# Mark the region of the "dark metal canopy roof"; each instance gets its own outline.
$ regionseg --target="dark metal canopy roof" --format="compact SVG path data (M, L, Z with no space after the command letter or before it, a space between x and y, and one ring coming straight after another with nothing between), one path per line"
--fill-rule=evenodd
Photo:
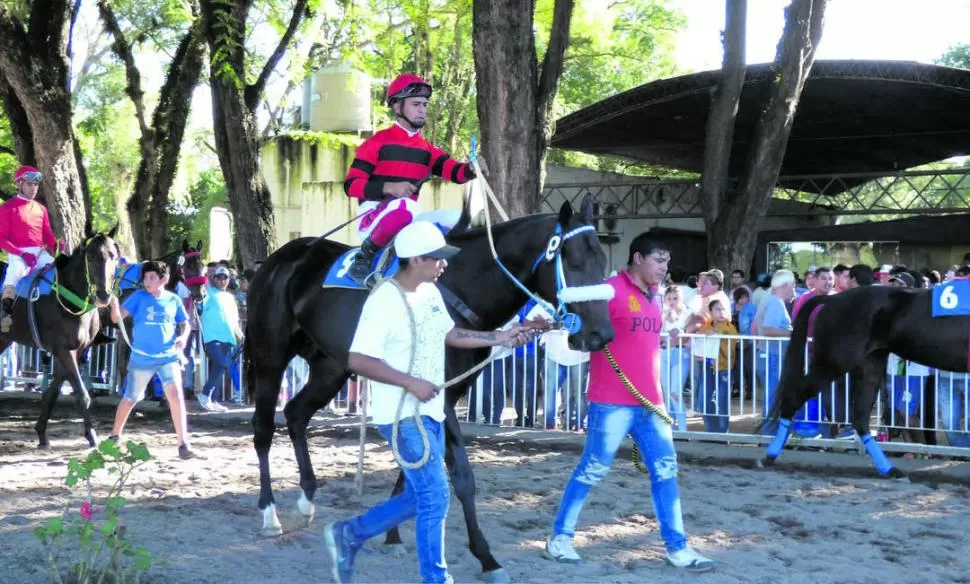
M817 61L804 87L780 176L896 171L970 152L970 70L898 61ZM702 170L706 122L711 93L721 73L715 70L657 81L616 95L559 119L552 143L554 147L621 156L649 163L698 172ZM755 124L768 97L773 76L768 63L748 66L740 104L729 171L733 178L740 174Z

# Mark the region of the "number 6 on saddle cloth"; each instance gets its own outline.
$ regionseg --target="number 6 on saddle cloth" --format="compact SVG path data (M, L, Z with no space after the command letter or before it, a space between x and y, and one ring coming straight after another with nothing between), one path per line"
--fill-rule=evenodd
M963 316L970 315L970 279L955 279L934 287L932 292L932 317Z

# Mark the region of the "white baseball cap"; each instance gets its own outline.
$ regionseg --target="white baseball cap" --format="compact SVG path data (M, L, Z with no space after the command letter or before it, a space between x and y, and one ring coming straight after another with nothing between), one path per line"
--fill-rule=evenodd
M230 272L226 267L222 266L218 267L212 277L220 276L231 277L231 273Z
M394 248L399 258L406 258L426 256L436 259L447 259L458 253L461 249L447 244L441 232L435 224L427 221L415 221L402 229L394 239Z

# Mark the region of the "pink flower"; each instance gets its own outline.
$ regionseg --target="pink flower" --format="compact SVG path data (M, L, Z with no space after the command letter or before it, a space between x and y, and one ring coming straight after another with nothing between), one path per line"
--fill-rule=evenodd
M81 516L86 520L90 520L93 519L94 513L95 511L90 502L85 501L82 504L80 511Z

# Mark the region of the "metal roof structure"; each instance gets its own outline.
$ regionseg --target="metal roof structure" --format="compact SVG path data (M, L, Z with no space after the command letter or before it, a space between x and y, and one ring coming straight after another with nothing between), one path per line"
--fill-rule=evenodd
M780 174L779 186L793 187L793 177L895 172L970 152L970 70L899 61L836 61L816 61L803 90ZM621 156L642 162L698 172L702 170L707 117L711 95L722 72L716 70L656 81L616 95L559 119L552 147ZM738 114L729 171L731 178L740 175L753 132L774 76L770 64L748 65ZM800 179L799 190L833 195L867 180L846 178L835 187L819 180L807 185Z

